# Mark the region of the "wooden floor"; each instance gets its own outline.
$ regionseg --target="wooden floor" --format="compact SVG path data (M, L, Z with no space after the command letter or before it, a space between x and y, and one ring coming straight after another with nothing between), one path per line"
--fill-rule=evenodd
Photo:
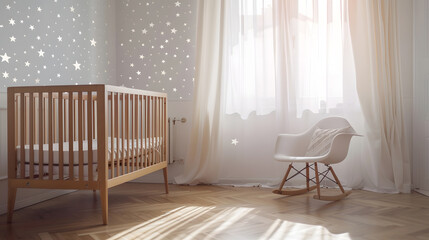
M235 239L408 239L429 239L429 198L417 193L388 195L356 190L347 199L337 202L325 202L312 199L313 193L299 196L289 197L272 194L270 189L256 188L237 188L226 186L186 186L170 185L170 194L164 194L162 184L150 184L128 183L111 189L109 196L109 226L101 226L101 212L98 195L94 195L91 191L79 191L22 209L15 212L13 224L6 224L6 215L0 216L0 239Z

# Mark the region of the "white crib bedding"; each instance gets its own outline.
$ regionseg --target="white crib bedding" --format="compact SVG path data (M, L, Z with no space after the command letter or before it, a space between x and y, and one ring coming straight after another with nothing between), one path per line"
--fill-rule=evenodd
M145 150L154 148L153 149L157 150L162 143L162 137L155 137L151 138L142 139L136 139L128 142L126 138L123 145L121 137L118 143L116 138L113 139L113 144L114 158L116 159L118 146L119 144L119 158L122 159L122 149L124 148L126 154L127 149L130 148L130 156L133 150L135 155L140 155L137 153L141 152L141 149ZM78 166L79 162L79 145L78 141L73 141L73 164ZM63 146L63 165L69 165L69 143L64 141ZM59 165L59 143L52 144L53 156L53 165ZM44 143L43 148L43 164L45 165L49 164L49 145ZM88 163L88 141L83 141L82 147L83 151L83 162L86 166ZM92 142L93 164L97 163L97 141L95 138ZM35 143L34 148L34 165L39 164L39 145ZM25 163L29 165L30 159L30 145L24 145L25 153ZM17 158L17 162L20 163L21 161L21 145L16 147ZM108 154L107 158L110 160L112 148L111 143L111 139L109 136L108 141ZM133 147L130 145L133 144Z

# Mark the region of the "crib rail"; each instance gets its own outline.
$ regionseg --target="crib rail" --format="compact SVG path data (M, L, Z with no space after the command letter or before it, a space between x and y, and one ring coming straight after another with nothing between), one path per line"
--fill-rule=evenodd
M167 143L168 130L167 125L167 98L166 94L105 85L81 85L77 86L54 86L16 87L8 88L8 157L9 167L8 171L9 179L21 179L23 184L41 184L45 187L41 182L34 182L30 180L58 181L71 188L99 188L99 181L103 181L102 185L107 185L108 180L122 177L124 181L128 180L140 170L153 167L160 168L159 163L166 163L168 150ZM123 181L117 181L111 184L116 185ZM68 184L76 181L78 185Z
M125 176L138 172L143 169L152 167L161 163L167 163L167 138L168 134L167 123L167 94L112 86L106 86L107 106L107 120L108 144L112 150L108 152L109 166L109 172L107 173L110 179L125 177L124 181L130 180ZM119 181L110 183L110 186L118 184L122 181ZM161 165L165 168L166 164Z
M81 186L76 188L96 188L95 168L98 162L97 156L101 157L99 153L95 154L96 149L92 144L93 140L99 138L102 132L97 123L100 117L97 97L104 96L104 85L90 85L88 86L54 86L32 87L18 87L8 88L8 131L14 131L8 134L9 166L8 173L10 179L24 179L29 186L32 180L51 180L80 182ZM85 157L83 152L84 142L88 142Z

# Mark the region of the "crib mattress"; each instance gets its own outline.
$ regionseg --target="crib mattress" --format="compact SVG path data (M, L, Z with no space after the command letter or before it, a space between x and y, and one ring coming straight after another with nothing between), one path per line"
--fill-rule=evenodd
M110 159L112 148L114 152L115 158L119 151L119 157L122 158L122 149L124 149L124 154L128 154L127 153L128 148L130 148L130 155L132 155L132 151L136 151L134 153L136 156L141 150L156 149L162 144L162 138L158 137L142 139L135 139L134 141L130 141L124 140L124 144L122 144L122 139L119 139L119 143L117 138L113 139L113 149L111 144L111 139L109 136L108 141L108 159ZM78 166L79 162L79 145L78 141L73 141L73 164ZM63 142L63 165L69 165L69 142ZM53 164L58 166L59 162L59 143L52 144L53 156ZM49 144L43 144L43 164L49 164ZM88 164L88 141L83 141L83 162L85 165ZM92 142L92 149L93 163L97 163L97 141L95 138ZM39 164L39 144L35 144L33 147L34 151L34 164ZM30 145L24 145L25 153L25 163L29 165L30 159ZM17 161L21 163L21 146L17 146L16 149L17 157Z

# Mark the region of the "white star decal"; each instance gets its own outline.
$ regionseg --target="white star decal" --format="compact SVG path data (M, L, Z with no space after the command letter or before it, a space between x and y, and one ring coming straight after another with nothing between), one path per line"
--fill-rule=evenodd
M151 22L149 25L152 29L154 27L154 23Z
M12 58L8 56L7 53L4 53L4 55L0 55L0 56L2 59L1 63L2 62L6 62L9 63L9 59Z
M177 92L177 89L175 88L173 88L173 92Z
M38 51L39 57L44 57L44 53L46 53L41 49Z
M9 24L13 26L14 24L15 26L15 20L11 18L9 21Z
M175 6L178 7L180 7L181 4L178 0L176 3L175 1Z
M189 39L187 39L186 42L190 43L192 41Z
M237 139L232 139L232 140L231 144L236 146L239 142Z
M142 31L143 34L146 34L147 32L146 28L145 30L144 28Z
M175 34L177 31L174 27L172 30L171 28L171 33Z
M33 25L30 25L29 29L33 31L35 28Z
M10 38L11 43L12 42L16 42L16 38L13 36L11 37Z
M140 55L140 59L144 59L144 55Z
M35 78L35 83L38 84L40 83L40 79L38 77L36 80Z
M166 22L166 25L169 26L172 24L170 22Z
M97 43L94 38L90 40L91 44L91 46L96 46L96 42Z
M164 71L161 72L162 75L166 75L166 72Z
M130 67L134 67L134 63L132 63L131 62Z
M17 82L17 78L13 78L13 82L17 83L15 82Z
M37 9L38 12L41 12L42 10L41 6L40 8L39 6Z
M61 36L57 36L59 37L57 38L59 42L62 42L62 37Z
M70 9L71 12L74 12L75 10L73 6L71 6Z
M81 70L80 67L81 64L76 61L73 65L75 68L75 70Z
M30 66L30 62L26 61L25 64L26 67L29 67Z
M3 74L3 78L8 78L9 77L9 73L8 73L5 71L5 72L1 74Z
M8 10L12 9L11 8L10 5L7 5L6 8Z
M136 72L137 75L141 75L141 72L139 71Z

